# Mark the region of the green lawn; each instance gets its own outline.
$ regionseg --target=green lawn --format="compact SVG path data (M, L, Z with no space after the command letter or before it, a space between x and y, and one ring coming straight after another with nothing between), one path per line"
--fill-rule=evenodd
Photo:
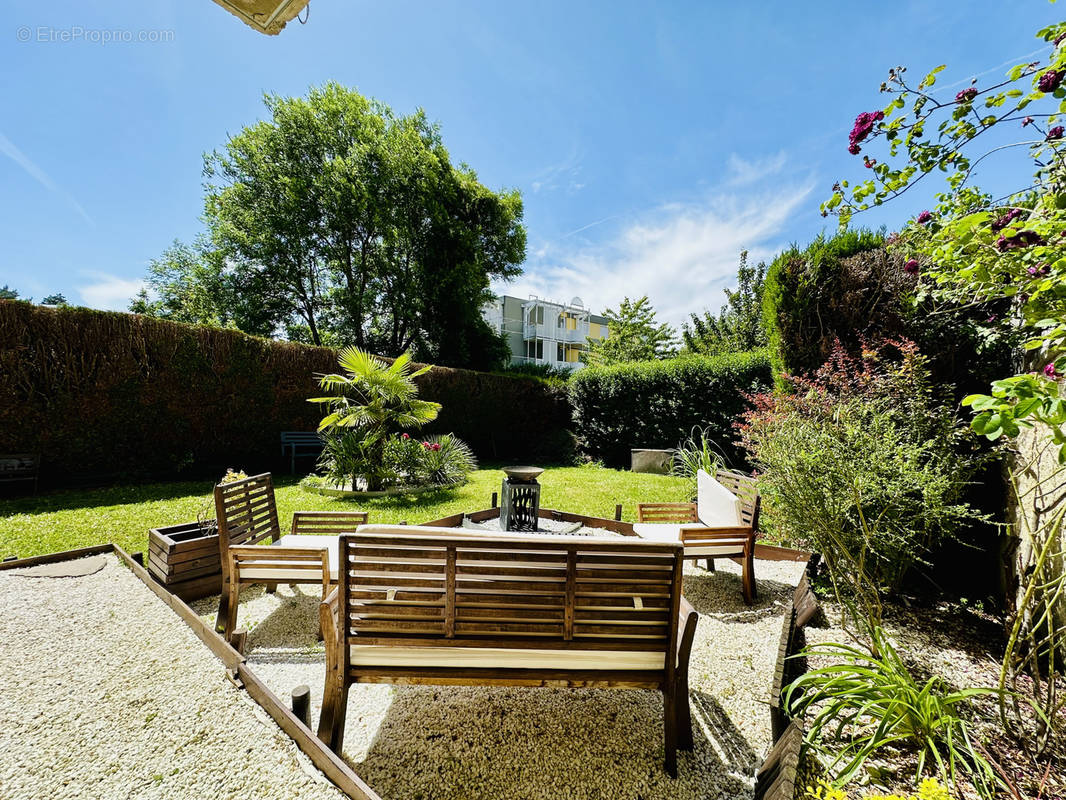
M148 528L196 520L201 510L215 516L208 500L212 485L206 482L172 482L42 494L34 497L0 500L0 555L24 557L108 542L116 543L129 552L146 550ZM633 473L593 467L550 467L542 477L542 506L584 514L611 517L616 503L623 503L623 519L635 520L637 502L667 502L685 500L686 481L678 478ZM328 498L303 490L294 478L276 475L276 494L283 531L288 525L293 511L331 509L369 510L371 522L416 524L463 511L473 511L489 507L492 492L498 490L504 474L496 469L482 469L473 473L471 481L461 488L416 496L383 498L358 502Z

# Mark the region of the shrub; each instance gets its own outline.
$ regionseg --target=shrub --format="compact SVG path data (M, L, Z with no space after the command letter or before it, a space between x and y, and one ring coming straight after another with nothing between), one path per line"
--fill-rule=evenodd
M996 776L989 761L975 748L969 724L961 712L969 700L977 696L996 694L994 689L973 688L951 691L945 681L935 675L921 682L915 678L888 635L878 625L870 629L871 648L835 643L810 645L800 655L806 657L828 657L833 664L808 671L785 688L785 701L793 715L810 714L806 740L826 757L828 771L839 785L851 779L871 755L884 748L905 745L918 751L917 778L930 766L956 784L958 773L966 775L986 798L992 796Z
M697 426L701 426L721 450L728 463L735 466L745 460L735 443L734 423L749 406L746 395L766 390L770 383L770 364L765 350L713 357L687 356L664 361L636 362L604 367L588 367L575 374L568 385L577 436L585 455L613 467L628 466L631 447L670 448Z
M851 358L839 348L813 378L789 378L786 390L757 397L741 428L742 440L759 471L767 528L776 539L820 551L838 594L857 597L870 619L880 620L880 593L898 586L912 564L923 562L937 542L954 535L962 525L982 517L962 500L971 477L984 460L973 448L973 439L950 407L940 402L931 387L926 362L912 343L884 343L879 347L868 346L860 359Z
M237 331L189 325L136 315L77 308L51 308L0 299L0 452L30 452L42 455L42 482L50 486L91 477L93 481L170 476L187 467L212 475L238 462L250 473L263 472L280 463L279 432L289 430L314 430L320 417L306 399L314 389L314 375L336 370L337 351L252 337ZM422 397L445 405L437 420L424 428L426 433L452 432L463 438L482 459L532 459L560 462L573 458L570 412L565 390L537 380L436 367L416 380Z

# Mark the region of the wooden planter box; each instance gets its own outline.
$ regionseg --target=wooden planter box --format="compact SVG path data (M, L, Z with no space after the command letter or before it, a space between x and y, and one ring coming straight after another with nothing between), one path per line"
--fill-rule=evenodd
M203 523L193 522L163 527L150 530L147 568L154 578L185 602L220 593L222 581L219 538L214 521Z

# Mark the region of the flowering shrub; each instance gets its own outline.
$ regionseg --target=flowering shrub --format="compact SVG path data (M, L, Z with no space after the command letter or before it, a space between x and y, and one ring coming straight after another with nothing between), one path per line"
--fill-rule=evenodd
M400 486L424 486L428 485L453 486L465 483L470 472L477 468L477 463L469 447L458 438L450 434L429 437L425 440L417 440L405 433L387 440L384 452L385 465L390 474L390 484Z
M898 586L910 567L923 561L936 544L981 516L961 500L966 486L982 460L967 444L968 435L951 408L939 401L931 386L926 361L911 342L884 342L877 346L867 344L858 358L836 348L825 365L810 378L788 378L782 391L752 397L754 406L740 426L741 441L759 472L767 533L786 544L808 547L821 553L839 598L857 602L872 625L880 621L881 593Z

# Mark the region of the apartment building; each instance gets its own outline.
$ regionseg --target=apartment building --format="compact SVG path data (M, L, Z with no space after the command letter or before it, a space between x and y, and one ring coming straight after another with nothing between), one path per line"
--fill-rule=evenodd
M574 370L584 366L582 355L587 348L587 339L605 339L608 334L606 318L591 314L577 296L568 305L533 296L525 299L504 295L483 307L483 316L492 328L505 336L514 364L527 363L544 364L557 368Z

